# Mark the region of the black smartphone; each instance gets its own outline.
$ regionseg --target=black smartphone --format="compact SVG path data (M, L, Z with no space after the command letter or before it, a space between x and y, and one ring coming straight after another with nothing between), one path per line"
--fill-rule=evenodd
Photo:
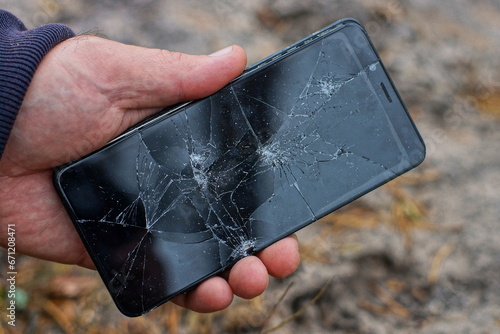
M73 222L109 291L121 312L129 316L140 315L189 290L205 279L226 269L243 257L254 253L309 224L416 166L424 160L425 146L365 31L356 20L344 19L329 26L252 66L227 86L211 96L164 110L161 114L130 129L101 149L83 158L57 168L54 174L55 185Z

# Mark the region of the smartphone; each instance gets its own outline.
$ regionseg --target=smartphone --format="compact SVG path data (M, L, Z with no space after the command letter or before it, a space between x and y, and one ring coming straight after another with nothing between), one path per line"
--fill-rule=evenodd
M241 258L254 253L315 221L421 163L425 155L425 146L365 31L357 21L344 18L252 66L220 91L206 98L165 109L158 115L128 130L101 149L81 159L56 168L54 175L55 186L100 275L121 312L129 316L138 316L191 289L204 280L228 268Z

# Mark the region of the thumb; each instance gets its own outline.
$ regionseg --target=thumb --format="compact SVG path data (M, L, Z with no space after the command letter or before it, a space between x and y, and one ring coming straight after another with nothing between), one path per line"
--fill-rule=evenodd
M106 90L109 101L120 109L131 109L136 110L158 108L189 100L205 97L219 90L243 71L246 64L246 56L244 51L241 47L234 45L218 51L209 56L203 55L191 55L159 49L150 49L126 45L114 42L112 56L107 59L107 80Z

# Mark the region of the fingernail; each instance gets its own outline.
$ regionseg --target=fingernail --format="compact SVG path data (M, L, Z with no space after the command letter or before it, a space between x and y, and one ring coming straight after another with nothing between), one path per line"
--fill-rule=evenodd
M230 54L233 50L233 46L229 46L229 47L224 48L213 53L208 56L216 57L223 56Z

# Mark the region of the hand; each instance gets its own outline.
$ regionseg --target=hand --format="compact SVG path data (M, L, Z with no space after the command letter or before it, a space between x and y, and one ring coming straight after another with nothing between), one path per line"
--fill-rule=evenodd
M16 251L42 259L95 268L53 187L51 179L53 167L80 157L97 149L132 125L160 110L164 106L206 96L220 89L244 69L246 58L244 51L238 46L229 47L211 56L195 56L161 50L134 47L91 36L82 36L67 40L53 48L44 58L34 76L20 110L0 163L0 245L7 246L7 224L16 224ZM278 277L288 276L297 268L299 260L297 239L288 237L257 254L240 260L227 274L206 280L193 291L174 300L179 305L201 312L213 312L227 307L235 294L244 298L252 298L262 293L268 285L268 274Z

